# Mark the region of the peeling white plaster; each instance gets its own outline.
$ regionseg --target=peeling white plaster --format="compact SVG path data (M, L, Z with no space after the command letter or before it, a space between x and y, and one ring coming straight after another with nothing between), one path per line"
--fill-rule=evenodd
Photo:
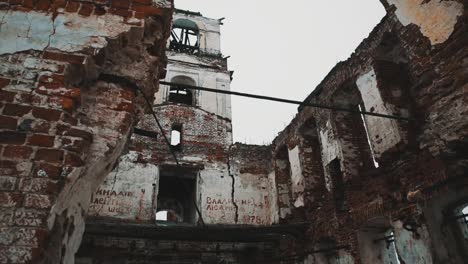
M52 20L51 16L42 13L31 11L33 12L8 11L0 10L0 16L3 16L2 22L2 26L0 29L0 54L13 53L30 49L35 50L42 50L46 48L49 42L49 37L53 31Z
M415 226L417 234L419 235L419 237L415 236L411 231L409 231L403 227L403 222L399 221L392 223L394 232L395 240L395 245L398 253L404 262L401 263L424 264L433 264L432 256L430 248L431 242L429 234L427 230L424 226L417 228Z
M396 121L392 119L370 116L365 116L365 120L370 139L375 157L379 159L384 152L398 144L402 139L398 125ZM384 102L380 93L377 82L375 70L373 69L368 72L357 79L356 84L361 94L366 111L370 111L370 109L374 109L374 112L378 113L391 115L395 112L397 112L394 106Z
M420 27L422 34L430 39L432 45L439 44L445 42L450 36L453 33L457 18L463 14L463 4L455 1L446 1L432 0L427 3L423 3L423 0L388 0L388 4L396 6L396 16L403 25L406 26L412 23Z
M72 13L73 14L66 13L58 16L57 17L54 22L55 32L50 39L50 47L69 52L74 52L82 50L84 46L90 46L97 49L104 48L107 44L106 38L114 38L123 32L128 32L131 26L123 23L123 17L118 16L106 13L105 15L92 18L79 16L78 14Z
M276 189L274 183L274 178L266 175L262 175L246 173L243 173L236 176L235 189L234 195L236 204L239 206L239 215L238 224L255 225L269 225L273 224L276 218L274 215L275 206L273 201L276 201L276 194L270 190ZM236 168L235 171L239 171Z
M320 136L322 148L322 159L324 164L328 164L329 163L333 160L337 158L341 157L341 151L339 142L333 132L333 129L330 121L327 121L326 125L324 129L320 129L319 134L320 132Z
M297 145L296 147L288 151L289 160L291 168L291 182L292 186L291 186L294 202L295 207L304 207L304 176L303 178L299 152L299 148Z
M211 169L206 169L200 172L200 180L198 183L198 187L200 195L200 199L199 203L203 218L206 224L235 224L235 207L232 201L232 178L228 175L227 168L221 169L217 169L209 168Z
M338 140L333 132L333 129L330 121L328 120L324 128L319 129L322 154L322 158L325 174L325 185L328 191L331 191L331 179L327 172L326 167L330 162L337 158L342 159L342 151L341 146Z
M93 194L91 198L91 202L88 213L92 216L102 216L133 220L144 220L148 221L152 219L154 207L153 202L153 184L157 183L159 175L157 166L150 164L133 163L132 158L133 152L127 155L123 155L120 160L118 167L114 171L109 174L99 188Z
M129 30L131 25L125 24L122 17L110 14L106 14L102 16L82 17L75 13L70 13L60 14L53 20L52 15L33 11L29 12L13 11L0 10L0 16L3 24L0 28L0 54L14 53L29 50L43 50L47 48L54 48L66 52L73 52L80 51L87 47L101 48L107 45L106 38L115 38L120 34Z

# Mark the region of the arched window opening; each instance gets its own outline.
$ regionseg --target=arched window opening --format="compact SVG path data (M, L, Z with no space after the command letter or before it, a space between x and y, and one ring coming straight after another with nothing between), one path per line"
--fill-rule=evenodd
M342 164L346 164L342 167L344 183L353 180L359 180L360 177L365 176L364 173L369 171L375 167L372 156L372 148L369 142L369 137L366 131L365 123L361 115L357 115L353 113L343 112L337 112L333 113L336 132L341 141L343 160ZM353 78L348 81L343 83L335 93L334 96L333 104L345 108L351 109L358 111L362 109L363 101L360 92Z
M320 143L318 131L316 124L316 121L312 116L302 125L299 131L301 138L303 166L303 172L305 184L306 204L312 207L318 207L322 204L325 191L325 181L324 177Z
M182 86L174 85L173 84L170 88L168 97L168 101L175 103L189 105L195 105L195 99L192 90L186 88ZM183 76L175 76L170 82L175 83L183 85L189 85L193 86L195 85L195 81L189 77Z
M179 86L171 86L169 94L169 101L176 103L184 104L188 105L192 105L193 100L193 96L191 91L187 89L178 87Z
M375 51L373 66L368 72L361 75L356 81L363 99L362 109L372 112L408 117L412 111L410 94L408 92L412 86L408 69L408 57L404 48L400 42L397 36L391 33L385 33ZM401 145L408 141L410 126L411 122L398 122L394 120L371 116L364 116L367 135L372 147L372 151L374 162L380 161L381 166L385 164L395 156L389 153L394 153L399 150Z
M468 204L464 204L459 206L453 211L453 215L452 220L453 218L456 222L450 226L452 226L452 230L454 230L455 239L457 240L458 251L462 252L464 256L464 257L468 257L468 254L466 253L468 249Z
M179 19L174 22L173 27L171 33L170 44L169 49L174 51L192 54L197 54L199 51L199 31L198 27L195 22L187 19Z
M171 139L171 144L172 148L177 149L175 150L180 150L181 146L182 138L182 126L180 125L173 125L172 128L171 132L171 136L170 141Z

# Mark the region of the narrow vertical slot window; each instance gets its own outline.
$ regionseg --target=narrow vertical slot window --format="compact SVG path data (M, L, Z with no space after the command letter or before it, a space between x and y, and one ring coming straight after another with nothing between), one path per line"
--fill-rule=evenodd
M182 126L178 125L174 125L172 128L171 132L171 136L170 141L171 139L171 145L174 149L179 150L180 150L181 145L182 141Z

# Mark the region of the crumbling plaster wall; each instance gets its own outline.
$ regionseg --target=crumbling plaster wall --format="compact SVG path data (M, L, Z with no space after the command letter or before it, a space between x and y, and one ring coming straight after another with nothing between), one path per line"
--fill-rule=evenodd
M0 184L1 208L0 263L72 263L80 242L84 227L84 220L91 193L110 170L120 155L128 135L141 110L136 102L140 100L126 83L116 84L95 80L104 69L109 73L121 75L140 84L143 91L153 93L158 86L149 75L160 76L163 71L164 56L162 52L169 33L171 9L158 9L156 5L167 5L166 0L158 3L145 2L131 10L131 1L119 7L76 2L56 1L36 3L27 1L2 2L0 36L0 108L1 114L0 137L1 167ZM140 75L134 76L126 69L142 65ZM131 50L136 50L140 56L131 57ZM147 48L160 51L148 55ZM134 64L141 56L145 58Z
M236 144L231 147L231 124L229 120L223 118L196 107L166 104L154 107L157 117L160 121L168 137L173 123L182 125L182 137L180 151L175 151L178 159L183 167L197 173L197 203L200 209L205 224L233 224L270 225L277 222L276 207L276 193L271 191L275 187L273 174L270 168L271 152L269 148L265 147L247 146ZM117 191L119 186L126 186L129 180L146 178L138 188L145 189L145 196L126 199L132 206L123 203L118 205L116 211L125 212L121 215L115 212L97 211L91 208L90 214L98 216L137 221L144 221L148 219L136 216L134 209L127 208L140 208L143 200L144 211L155 211L159 184L156 170L169 166L175 166L175 162L160 132L157 139L144 137L134 134L129 146L130 150L116 170L108 175L104 184L95 192L93 196L102 196L102 190L108 190L111 186ZM152 115L145 115L136 127L152 131L158 130ZM132 168L127 170L119 170L123 166ZM148 202L149 197L153 197L153 203ZM111 194L106 193L110 202ZM144 174L140 173L143 168Z
M450 36L453 32L459 16L463 15L463 6L462 1L438 1L432 0L428 1L420 0L387 0L388 4L396 6L395 14L399 21L405 26L412 24L417 25L424 36L430 39L432 45L444 43Z
M291 167L291 179L292 199L294 200L293 204L296 208L304 206L304 175L303 177L301 162L299 154L299 147L295 145L294 149L288 150L288 156L290 161Z
M332 186L332 182L329 174L325 169L328 164L335 159L343 160L341 146L338 139L335 135L336 133L333 129L331 121L326 121L326 125L319 129L322 154L322 159L324 168L325 178L325 184L328 191L331 191Z
M138 155L134 150L122 156L121 156L117 166L108 176L97 190L91 195L90 200L91 205L88 210L88 216L101 216L119 219L126 219L149 222L154 221L155 211L155 197L157 197L157 189L155 187L159 179L159 171L157 166L150 164L146 164L136 163Z
M270 225L278 223L278 217L277 196L273 169L271 166L271 149L267 146L246 145L237 143L230 148L230 158L229 162L230 174L234 182L233 186L234 188L233 193L238 209L237 223L247 225Z
M427 263L429 264L433 263L431 250L431 242L429 236L428 229L424 226L418 228L412 227L416 230L410 231L404 227L404 223L401 221L397 221L392 224L394 232L395 240L395 246L398 253L401 258L402 262L407 263L423 264Z
M310 244L316 244L321 237L332 237L337 241L337 245L348 245L350 249L337 251L347 261L360 262L359 246L356 232L370 219L381 215L396 221L395 228L400 249L409 244L415 243L417 250L405 253L404 257L411 260L424 259L428 261L429 251L438 259L442 259L440 250L433 251L429 244L435 243L431 233L440 222L426 225L427 220L417 206L446 195L454 188L440 189L434 186L444 185L445 179L463 176L466 169L466 157L463 149L466 145L467 122L459 118L466 115L466 108L463 103L466 93L464 88L466 83L466 48L466 25L459 22L466 18L466 10L462 16L456 14L453 30L444 42L433 46L435 39L421 31L422 25L405 25L392 8L389 13L378 26L347 61L337 65L307 100L312 102L330 104L337 90L346 82L356 83L359 78L368 74L372 66L373 56L385 33L395 33L410 56L408 71L413 85L405 88L409 93L410 102L414 104L416 109L413 117L418 126L414 131L416 142L408 142L408 145L393 153L382 167L359 172L361 181L346 185L345 189L346 197L349 207L346 211L337 212L333 203L332 193L325 190L313 195L323 197L318 206L311 210L306 206L311 194L305 196L305 209L310 211L306 216L308 221L312 223L308 233L311 238ZM308 146L302 146L298 129L312 116L315 120L321 136L328 130L332 130L323 141L338 142L336 147L321 153L331 153L335 157L339 155L341 132L335 130L328 111L302 107L300 112L287 128L275 141L272 147L273 157L281 146L286 145L288 152L299 146L300 157ZM206 181L211 181L225 188L231 175L224 165L229 158L224 147L211 145L201 137L196 139L207 149L216 149L215 154L196 154L201 149L188 147L189 155L179 154L187 166L204 167ZM168 153L163 154L156 146L154 153L141 153L138 157L138 161L170 163ZM429 235L423 233L422 239L401 229L402 223L411 223L421 225L423 230L427 225ZM185 110L178 111L167 106L166 117L169 121L177 113L178 118L184 117L191 118L198 115ZM307 186L313 182L317 185L324 185L326 181L308 181L309 175L305 175L307 165L302 157L302 172L306 183L305 190L318 186ZM362 86L371 89L384 89L383 86L373 85L373 78ZM347 163L358 162L354 155L347 155L344 170ZM436 5L445 2L452 6L455 1L432 2ZM286 223L294 222L297 218L284 218ZM133 149L139 151L144 148L134 144ZM381 146L391 146L394 141L386 142ZM243 181L234 176L234 184ZM252 173L248 172L243 174L247 179ZM228 192L223 190L224 197L229 197ZM374 100L375 105L381 104L380 100ZM326 155L321 157L326 165ZM443 19L445 14L434 19ZM165 144L154 144L160 147ZM293 186L285 186L288 190ZM410 193L417 194L414 198ZM203 117L209 119L209 114ZM267 178L271 179L271 172Z

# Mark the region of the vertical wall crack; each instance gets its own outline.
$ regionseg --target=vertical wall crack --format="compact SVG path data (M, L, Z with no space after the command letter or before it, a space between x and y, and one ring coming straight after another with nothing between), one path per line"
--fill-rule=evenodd
M52 36L56 33L56 27L55 22L56 16L54 15L51 20L52 22L52 31L48 38L48 42L46 47L43 50L44 52L50 47L51 41Z
M228 173L232 180L231 192L231 196L232 204L234 205L235 209L235 219L234 219L236 224L238 223L239 213L239 208L235 200L235 177L233 173L231 171L231 154L230 156L232 146L229 146L228 155L227 159Z

